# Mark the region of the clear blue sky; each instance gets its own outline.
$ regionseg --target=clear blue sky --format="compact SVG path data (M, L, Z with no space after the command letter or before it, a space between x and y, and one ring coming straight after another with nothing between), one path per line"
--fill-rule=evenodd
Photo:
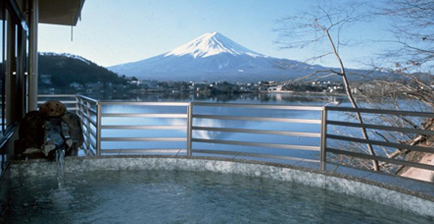
M316 1L301 0L180 0L87 0L82 11L82 19L73 30L73 41L71 41L71 27L47 25L40 25L39 36L39 51L77 54L104 66L108 66L140 60L161 54L189 41L204 33L216 31L221 33L242 45L252 50L269 56L302 61L317 54L313 49L291 50L282 50L273 42L277 40L277 33L272 29L276 27L276 20L289 16L309 8ZM381 47L377 44L364 44L342 51L344 61L348 67L358 68L363 66L358 61L369 61L373 54ZM361 23L348 29L344 37L357 40L366 39L372 39L387 35L381 21L375 21L370 23ZM316 62L328 66L337 66L333 59Z

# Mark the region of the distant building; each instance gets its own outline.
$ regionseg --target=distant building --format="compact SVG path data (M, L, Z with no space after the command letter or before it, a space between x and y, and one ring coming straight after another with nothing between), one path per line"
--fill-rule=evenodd
M72 88L76 89L77 90L82 90L83 89L83 85L76 82L74 82L70 84L69 87Z
M51 85L52 83L52 75L48 74L40 74L40 80L41 84Z
M282 91L283 85L273 85L269 87L268 86L268 90L269 92Z

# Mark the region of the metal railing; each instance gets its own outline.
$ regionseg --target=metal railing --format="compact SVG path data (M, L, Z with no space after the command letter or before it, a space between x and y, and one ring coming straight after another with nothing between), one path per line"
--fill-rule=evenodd
M66 100L70 104L75 104L75 111L81 117L85 139L85 148L92 154L99 156L109 154L129 154L133 153L154 154L166 153L178 155L194 156L199 155L224 156L233 158L264 159L271 159L282 161L295 160L319 163L319 168L325 170L328 162L336 162L329 159L331 154L366 160L373 160L396 165L412 167L434 171L434 166L417 162L411 162L403 159L389 158L387 154L373 155L349 148L339 148L329 145L330 141L349 142L359 144L370 144L375 146L430 153L434 153L434 148L408 144L401 142L391 142L386 139L380 140L373 138L366 139L343 135L330 133L330 126L336 127L365 128L372 133L378 131L409 133L426 137L434 135L434 131L410 127L389 126L379 123L372 124L368 123L363 124L341 120L332 120L329 114L334 112L343 113L360 113L369 115L405 117L434 118L434 113L369 109L359 109L339 107L299 106L256 104L239 104L192 102L140 102L100 101L81 95L77 95L75 100ZM150 142L157 143L180 143L175 147L168 148L148 147L121 147L109 148L110 142L116 142L122 145L139 145ZM199 135L204 132L209 133L228 133L240 135L241 140L221 139L208 134L205 138ZM286 155L286 152L295 151L315 152L314 156L310 158ZM291 126L297 130L271 130L266 128L269 123ZM256 115L234 116L228 112L228 108L233 110L244 111L256 111ZM316 116L312 119L302 119L294 117L294 113L308 111ZM266 136L281 137L278 143L266 141L254 136ZM247 128L237 127L238 122L248 122L255 123L254 127L263 128ZM134 131L139 131L140 134L151 131L151 136L125 136ZM171 124L148 123L157 119L177 121ZM284 139L292 137L310 139L301 143L293 140L289 142ZM300 130L307 125L313 125L317 131L306 131ZM277 111L276 115L270 116L263 116L261 111ZM71 95L43 95L48 98L71 97ZM162 136L174 130L178 130L178 136ZM213 122L201 122L205 121L225 121L216 126ZM215 146L224 146L224 149L216 149ZM213 146L205 149L204 145ZM125 107L131 108L126 112ZM180 131L185 135L179 136ZM274 150L280 150L277 154ZM174 110L178 112L169 112Z
M337 120L333 120L327 119L327 113L332 112L360 113L366 116L373 115L377 117L391 116L397 118L394 120L403 121L410 121L409 117L423 119L434 119L434 113L417 112L409 111L384 110L374 109L361 109L337 107L325 107L324 110L325 118L323 121L325 130L323 130L324 136L322 140L326 142L322 143L325 146L322 160L327 161L326 155L329 153L340 155L348 156L361 159L377 161L402 166L412 167L434 171L434 166L417 162L412 162L402 159L392 158L387 155L372 155L347 149L341 149L330 147L327 141L331 140L349 142L359 144L368 144L379 147L385 147L398 150L403 154L410 151L430 153L434 153L434 149L432 145L424 146L412 144L411 141L403 139L393 142L383 136L386 135L377 132L382 131L389 134L390 132L411 134L413 139L418 137L425 139L434 136L434 131L430 130L425 130L421 127L417 127L412 123L408 122L410 127L402 127L394 125L387 125L382 121L374 123L360 123ZM358 138L353 136L338 134L330 134L326 131L328 126L359 128L365 128L378 135L381 136L382 140Z
M100 123L98 120L98 101L94 99L81 95L77 95L76 100L76 109L77 107L76 113L80 116L82 124L84 137L84 148L87 154L98 155L98 145L100 141L100 136L101 136L98 132L99 129L98 124Z
M189 132L198 131L233 133L239 134L240 133L247 134L247 137L241 141L237 140L206 139L196 137L192 134L191 143L206 143L226 145L230 147L241 146L255 147L256 149L247 151L223 150L214 150L198 148L192 148L190 153L201 154L209 154L241 157L286 160L302 160L312 162L319 162L319 160L314 158L301 158L285 155L285 153L275 154L272 149L307 151L313 151L319 153L321 148L319 140L321 136L319 131L321 123L320 115L324 107L310 106L267 105L243 104L232 104L193 102L190 107L192 112L189 116L189 126L191 126ZM221 127L217 127L202 125L194 125L192 121L197 119L220 120L250 122L255 122L258 127L263 127L270 123L279 123L287 126L296 125L298 130L272 130L261 128L255 128ZM239 116L215 114L206 114L193 111L202 107L207 107L217 111L217 108L235 108L242 111L248 111L257 110L258 115L250 116ZM307 138L313 138L316 145L301 143L297 144L297 141L286 143L278 143L266 141L259 141L258 137L263 135L282 136L286 138L289 136ZM317 119L303 119L293 118L290 113L296 111L309 111L317 113ZM318 132L310 132L300 131L302 125L311 124L317 126ZM260 112L280 111L279 116L270 116L270 114L265 115ZM259 147L267 150L258 150Z
M172 137L154 137L136 137L120 136L116 135L108 137L100 134L104 131L113 130L138 130L142 131L151 130L187 130L188 128L186 122L182 125L176 125L146 124L146 121L141 121L144 119L181 119L186 120L188 117L187 112L190 105L189 103L156 102L128 102L106 101L99 101L97 105L98 118L97 123L97 133L100 138L98 138L97 153L99 155L106 153L114 153L118 154L123 153L177 153L175 154L184 153L192 149L178 148L136 148L122 147L106 149L102 147L102 143L107 142L122 142L126 144L129 142L186 142L189 137L170 136ZM139 107L134 109L152 108L157 111L165 109L162 108L173 107L183 110L183 113L133 113L116 111L116 113L107 112L105 108L114 106L129 107ZM125 118L130 119L130 124L125 124L125 121L117 122L114 124L104 120L112 118L125 120ZM117 134L123 134L118 132Z

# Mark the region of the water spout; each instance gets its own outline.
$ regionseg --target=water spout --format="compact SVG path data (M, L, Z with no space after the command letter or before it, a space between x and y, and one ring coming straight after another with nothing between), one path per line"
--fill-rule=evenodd
M64 158L65 154L65 150L58 148L56 151L56 157L55 155L57 166L57 172L58 188L60 189L63 187L64 183L64 171L65 163Z

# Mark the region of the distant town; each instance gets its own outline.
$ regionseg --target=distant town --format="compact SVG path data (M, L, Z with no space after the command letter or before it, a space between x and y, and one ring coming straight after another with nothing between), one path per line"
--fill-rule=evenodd
M40 94L70 93L93 94L117 94L124 93L143 94L155 92L176 93L182 92L183 93L219 94L236 93L256 93L265 92L310 93L344 94L345 90L342 82L330 81L292 82L265 81L244 83L232 83L224 81L214 82L208 82L204 81L196 82L159 81L155 80L140 80L134 77L125 77L126 81L122 84L109 82L99 82L82 84L75 82L69 84L69 88L57 88L51 84L51 75L41 75L40 84ZM352 84L351 91L354 93L379 91L374 84L367 82L357 82Z

